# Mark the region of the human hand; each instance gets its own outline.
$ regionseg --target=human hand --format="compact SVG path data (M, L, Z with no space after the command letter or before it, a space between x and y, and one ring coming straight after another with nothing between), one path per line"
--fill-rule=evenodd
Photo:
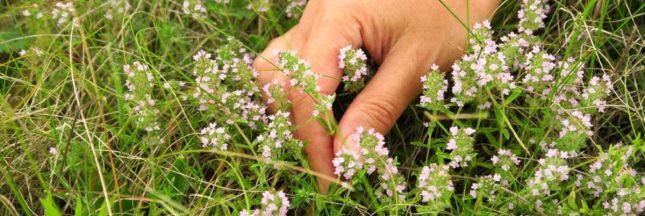
M381 133L388 132L408 104L416 98L421 91L420 77L427 72L431 64L437 64L444 70L463 53L467 39L467 31L464 25L469 21L468 26L491 17L500 0L471 0L467 8L465 0L460 1L448 0L405 0L401 1L387 0L312 0L308 4L299 23L285 34L273 40L254 62L253 66L260 72L259 81L262 86L277 79L287 83L288 78L275 67L276 50L295 50L302 58L311 62L313 71L323 76L318 81L322 94L333 94L340 83L343 71L338 67L338 55L341 48L350 44L353 48L363 47L380 66L376 74L354 100L341 119L335 136L331 138L317 121L310 121L313 110L313 102L311 98L298 89L285 86L292 102L291 112L292 122L298 126L295 137L309 142L306 150L312 169L330 176L334 176L334 168L331 162L334 157L334 152L340 149L346 139L357 127L372 128ZM321 192L326 193L329 183L325 181L319 181Z

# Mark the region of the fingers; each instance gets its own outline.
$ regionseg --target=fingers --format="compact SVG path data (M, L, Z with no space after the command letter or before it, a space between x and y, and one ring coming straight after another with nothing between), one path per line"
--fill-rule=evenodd
M338 67L338 53L340 48L347 45L352 45L359 48L361 44L360 25L347 19L347 13L340 13L336 11L330 15L320 14L328 12L315 9L325 2L319 1L312 1L307 7L300 23L286 34L273 40L268 47L254 62L254 66L259 72L259 81L262 86L277 80L287 87L289 99L292 103L292 122L299 127L295 133L296 137L309 143L305 149L312 169L333 177L334 168L331 162L334 156L333 139L319 122L311 120L314 109L314 100L299 88L289 88L286 84L289 78L284 75L274 64L276 57L275 50L296 50L302 58L311 62L313 72L321 75L317 83L320 87L320 92L325 95L333 94L340 83L342 72ZM326 193L330 182L324 181L319 181L321 192Z
M333 152L331 137L327 136L325 129L314 121L309 121L313 110L313 102L309 96L305 94L298 88L291 88L288 84L289 79L275 63L277 56L277 50L301 50L306 38L296 26L284 35L273 40L268 46L254 61L253 66L259 73L258 80L261 86L271 83L275 81L279 82L289 94L289 98L292 103L291 117L293 124L299 126L295 134L297 138L304 140L309 142L306 152L309 157L309 161L312 169L327 175L333 176L333 167L331 163ZM327 181L319 181L321 192L326 193L329 185ZM269 104L270 111L275 111L273 105ZM266 101L266 95L264 95Z
M308 37L307 42L301 51L302 58L310 61L312 65L312 70L321 76L318 80L318 85L322 94L327 95L333 94L340 83L342 72L338 65L338 52L341 47L352 44L357 48L360 44L360 31L357 27L347 28L347 25L339 25L333 22L318 25L313 28ZM334 168L332 162L334 155L333 142L332 138L318 121L311 121L315 101L309 96L301 92L292 92L292 104L295 123L300 126L295 136L309 142L306 151L310 162L313 169L334 177ZM319 180L319 184L322 193L326 193L330 182L323 180Z
M355 131L357 127L372 128L381 133L388 132L409 103L417 97L421 90L420 78L428 69L428 60L430 57L427 52L420 48L413 46L395 46L394 48L385 59L378 71L367 86L354 100L342 118L339 125L339 130L334 139L334 147L336 151L340 150L346 139ZM345 143L348 145L355 145L352 143ZM400 47L406 47L401 50Z

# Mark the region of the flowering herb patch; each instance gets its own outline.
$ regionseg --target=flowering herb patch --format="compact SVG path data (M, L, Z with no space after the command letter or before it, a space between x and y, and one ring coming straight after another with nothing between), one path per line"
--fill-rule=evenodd
M64 1L10 1L0 5L0 141L0 215L145 215L405 215L410 214L433 215L645 215L645 159L643 95L643 45L638 26L642 26L643 7L624 1L554 1L537 0L503 1L493 19L476 23L462 20L468 34L463 55L450 65L429 62L428 71L416 77L420 97L409 106L390 133L367 127L355 127L329 155L328 168L337 176L327 176L310 161L323 153L306 148L317 140L300 140L302 123L319 123L328 136L339 135L338 115L379 75L379 65L368 57L371 43L358 47L342 44L334 49L332 68L343 74L328 75L328 71L316 71L312 65L319 59L294 51L300 48L275 50L273 59L258 54L273 37L287 33L292 26L306 24L306 0ZM304 122L296 109L304 103L293 94L300 94L313 103ZM332 79L338 83L337 93L322 90L321 83ZM322 193L320 181L332 182L328 193ZM272 69L256 67L258 61L273 65ZM272 71L269 83L259 81Z

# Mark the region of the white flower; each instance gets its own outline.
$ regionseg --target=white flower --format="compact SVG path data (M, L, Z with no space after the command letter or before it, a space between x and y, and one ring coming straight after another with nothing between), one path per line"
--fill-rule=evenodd
M57 148L53 147L49 147L48 152L53 155L59 154L58 153L58 152Z
M203 147L210 147L216 150L221 151L226 151L228 148L228 144L227 144L231 137L226 131L225 127L217 127L217 123L210 123L209 125L201 130L199 134L199 139Z
M203 4L201 0L184 0L182 6L182 10L185 15L190 15L192 18L197 19L202 19L206 18L207 14L207 11Z

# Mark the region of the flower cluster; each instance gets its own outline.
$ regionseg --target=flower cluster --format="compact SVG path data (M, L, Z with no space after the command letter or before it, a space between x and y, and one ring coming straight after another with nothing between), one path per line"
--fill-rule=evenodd
M333 103L335 99L335 95L325 95L320 97L318 102L314 104L314 109L312 115L313 118L317 118L328 119L333 117L330 111L331 110L332 110ZM322 112L325 116L320 116Z
M130 101L136 119L136 123L138 127L147 131L153 131L160 130L159 124L157 121L159 110L155 106L155 101L152 97L152 93L154 85L154 76L147 66L137 61L130 65L124 65L123 69L127 77L126 84L128 91L124 96L124 99Z
M381 187L377 190L376 195L381 198L383 194L390 198L397 198L401 200L405 198L404 192L405 188L405 181L400 175L395 163L394 159L388 157L389 152L385 145L384 136L373 129L366 130L360 126L353 135L349 136L347 143L343 146L341 150L336 153L336 157L332 162L335 167L335 175L341 175L348 179L352 179L353 175L364 170L369 174L377 171L379 175L380 185Z
M70 2L62 3L64 2L58 2L54 4L54 8L52 9L51 14L52 19L56 20L56 22L58 26L62 26L68 23L73 18L73 14L75 11L74 5Z
M400 175L394 159L388 157L384 163L382 162L376 164L379 175L380 187L375 193L377 197L381 198L384 191L386 197L400 200L404 200L406 196L404 192L406 188L406 183L404 178Z
M445 109L444 97L445 93L448 89L448 81L444 78L444 74L439 71L439 67L435 64L431 68L431 72L421 77L421 82L423 85L423 94L420 98L420 106L426 109L433 111L439 111Z
M291 103L288 99L288 96L282 85L278 80L274 80L274 81L270 83L263 86L262 90L265 96L267 97L266 102L269 105L273 105L274 109L278 111L288 112L291 108Z
M606 104L604 100L609 94L612 89L612 85L609 76L603 74L602 78L598 77L594 77L588 82L587 87L581 90L578 86L572 85L565 85L555 96L553 102L552 109L556 114L554 117L557 123L556 127L559 138L557 141L557 148L562 150L571 151L577 151L586 145L586 141L588 137L593 135L592 126L592 115L604 111ZM583 82L580 74L578 71L572 83L579 83Z
M604 112L607 103L605 99L611 92L613 89L612 81L608 75L605 74L601 77L595 76L588 82L588 86L584 89L583 89L580 100L581 105L585 111L585 112L589 113Z
M568 179L569 179L569 173L571 169L568 165L566 160L573 155L565 151L560 151L556 149L549 149L547 152L546 157L538 160L539 165L534 175L527 182L529 195L534 197L543 196L549 196L553 190L560 189L559 183Z
M271 2L268 0L251 0L247 6L247 9L252 10L254 10L258 12L268 12L271 7Z
M21 11L21 15L24 17L30 17L34 14L36 19L40 19L44 17L44 15L42 11L40 9L38 5L39 4L32 4L31 7L24 9Z
M186 15L190 15L192 18L197 19L203 19L207 17L207 11L203 4L201 0L184 0L182 4L182 12Z
M321 93L318 92L322 89L317 84L317 82L320 77L320 75L312 71L310 62L307 61L298 57L296 51L279 51L278 54L278 59L276 63L282 70L282 72L290 78L289 83L291 87L300 87L305 93L311 95L313 98Z
M196 76L195 82L196 86L193 95L193 97L199 101L200 105L199 110L204 111L208 109L208 104L215 104L215 99L211 98L211 95L215 94L215 87L220 86L221 81L225 79L226 77L225 71L218 70L218 66L216 61L211 59L211 54L204 51L200 50L197 54L192 57L195 62L195 66L192 73Z
M275 192L265 191L262 195L261 208L250 211L244 210L240 212L240 216L286 216L290 206L290 202L285 193L281 191Z
M313 118L321 122L328 132L334 131L328 120L334 117L331 112L332 104L335 98L335 95L325 95L320 92L321 88L318 84L318 79L322 76L312 71L310 62L299 58L295 51L278 51L278 56L276 65L279 66L283 73L290 78L289 83L290 86L299 88L314 101L314 109L312 113Z
M635 216L638 215L642 215L645 211L645 194L642 187L636 185L632 187L626 188L618 188L614 196L611 197L602 202L602 205L605 210L607 210L606 215L631 215Z
M266 108L263 103L258 102L256 98L260 91L257 86L233 90L228 86L244 86L250 83L255 83L256 72L252 70L248 64L251 62L245 60L250 57L245 55L244 59L237 58L246 50L239 50L240 53L232 51L230 47L224 46L217 51L216 61L212 59L212 54L200 50L193 58L195 64L192 73L195 77L195 84L192 97L199 105L199 111L207 111L207 113L221 111L229 117L226 123L231 124L238 122L246 123L250 128L257 128L258 124L262 124L266 123ZM235 84L246 83L245 85L237 85Z
M126 12L130 10L131 6L131 5L128 0L109 0L107 9L105 13L105 18L109 20L111 20L116 16L120 16L126 13Z
M307 0L290 0L289 3L285 9L286 16L289 18L299 18L302 14L304 8L307 3Z
M548 4L547 5L545 0L523 0L522 4L522 8L518 11L519 25L519 32L525 33L531 35L532 35L535 30L539 29L544 28L544 20L547 16L545 15L550 12L550 8Z
M469 163L477 155L473 151L474 138L472 136L475 132L475 130L471 128L464 128L460 129L457 127L451 127L450 129L451 137L446 145L446 150L451 150L450 157L451 161L449 164L450 166L455 168L462 167L467 167Z
M421 196L421 200L423 203L427 203L423 211L435 212L439 212L451 205L450 204L450 198L454 192L454 188L449 171L449 166L436 164L433 163L428 166L424 166L421 171L418 178L417 188Z
M528 73L522 78L522 83L527 86L527 91L534 93L537 98L544 99L551 91L551 87L554 80L554 76L552 74L553 70L557 67L556 60L554 56L541 49L538 45L533 46L532 50L526 54L526 59L524 65L526 65L525 69Z
M361 158L360 151L360 145L351 146L347 145L343 145L340 150L336 153L336 157L332 161L335 168L334 174L343 177L348 180L352 178L355 174L363 169L364 163Z
M218 151L225 151L229 148L227 142L232 138L227 132L225 127L217 127L217 123L210 123L208 127L203 128L199 133L199 138L204 148L210 147Z
M339 68L343 70L345 75L341 78L344 84L344 88L348 91L353 92L357 92L364 88L365 84L365 79L368 75L367 62L367 57L365 53L362 49L353 49L351 44L340 49L339 60Z
M518 157L509 150L505 149L499 149L497 154L491 158L492 163L495 167L495 173L501 175L502 178L501 183L503 185L508 185L508 180L514 178L517 167L520 163Z
M20 50L18 54L21 56L24 56L28 54L32 53L36 56L39 57L43 55L44 53L43 51L38 48L33 47L28 50Z
M467 103L476 99L480 100L487 97L478 97L478 94L485 94L479 90L491 88L498 90L503 95L509 95L511 91L516 88L515 78L510 72L509 64L504 53L499 50L500 45L495 42L492 37L493 32L489 21L485 21L474 25L473 30L474 36L469 40L470 48L470 53L464 56L452 66L453 72L452 72L454 84L452 88L452 92L455 96L450 100L462 108ZM480 106L480 108L488 108L491 104L486 102L487 106Z
M628 166L628 158L635 152L632 146L615 145L610 147L608 151L604 152L597 156L597 160L589 166L585 176L581 175L577 175L576 186L581 187L585 192L590 193L594 197L598 197L615 185L622 187L624 186L622 173L627 174L630 178L634 178L636 173L632 168Z
M501 177L498 173L493 175L488 175L479 177L477 183L473 183L471 186L471 189L469 193L471 197L476 198L479 196L484 197L488 199L488 201L494 201L496 198L496 191L498 191L500 186Z
M257 140L259 144L262 155L265 159L270 160L280 157L283 148L289 148L295 152L303 147L303 142L293 138L293 130L295 129L292 125L289 118L290 113L279 111L278 112L268 117L270 122L267 126L265 132L257 137Z

